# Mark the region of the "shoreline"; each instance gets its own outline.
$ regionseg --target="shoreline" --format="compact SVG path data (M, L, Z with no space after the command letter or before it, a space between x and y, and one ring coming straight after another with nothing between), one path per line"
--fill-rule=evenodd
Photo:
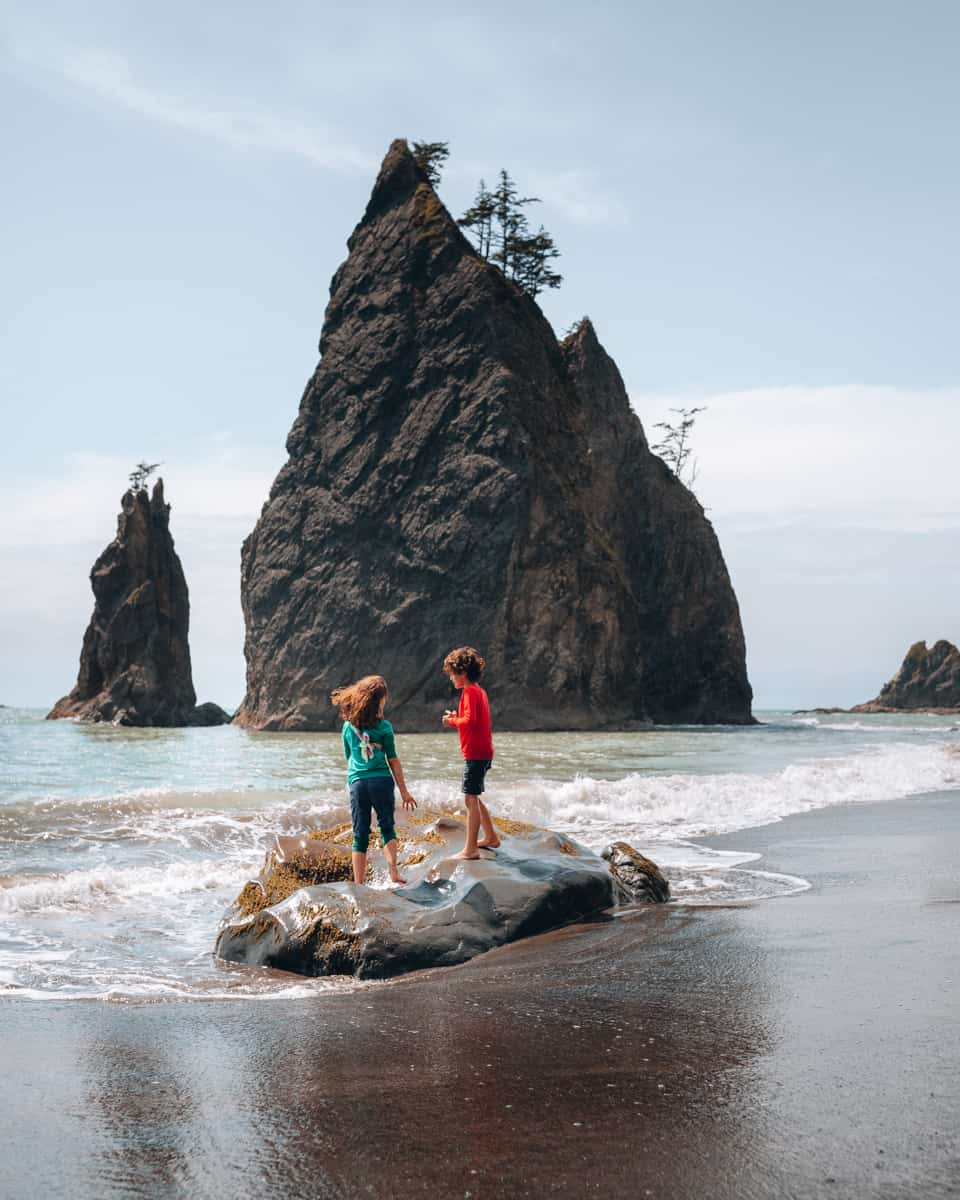
M0 1164L0 1193L14 1199L49 1192L84 1198L133 1195L268 1196L462 1195L495 1197L671 1194L675 1197L944 1197L955 1195L960 1154L960 1090L956 1081L960 820L960 792L938 792L902 800L819 809L697 842L763 854L757 867L803 876L813 887L792 897L714 907L641 907L500 948L464 964L307 1000L144 1004L3 1001L4 1077L8 1096L19 1097L0 1118L0 1129L19 1152Z

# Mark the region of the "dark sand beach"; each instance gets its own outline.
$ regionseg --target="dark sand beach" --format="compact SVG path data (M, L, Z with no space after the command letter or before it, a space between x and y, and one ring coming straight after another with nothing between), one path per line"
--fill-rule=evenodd
M956 792L892 802L831 808L708 841L713 846L762 851L761 868L801 875L814 885L801 895L723 908L641 909L495 951L464 966L307 1000L133 1004L5 1001L2 1012L3 1090L0 1196L51 1196L542 1197L940 1197L960 1194L960 871L960 805Z

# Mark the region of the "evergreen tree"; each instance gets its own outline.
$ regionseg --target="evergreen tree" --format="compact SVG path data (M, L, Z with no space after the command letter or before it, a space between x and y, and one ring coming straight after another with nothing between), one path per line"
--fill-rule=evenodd
M535 234L522 236L515 239L512 249L512 276L533 298L545 289L559 287L563 277L548 266L549 261L558 257L559 253L552 238L541 225Z
M414 142L412 146L413 156L418 165L424 170L431 185L435 188L440 184L442 169L449 155L449 144L445 142Z
M539 202L539 198L521 196L508 172L501 168L497 188L491 192L482 179L473 204L459 220L459 224L470 231L479 252L485 259L494 261L506 277L516 282L533 297L546 288L559 287L563 277L549 267L549 262L560 255L552 238L542 225L532 234L523 208Z
M529 230L523 208L527 205L540 202L538 197L520 197L513 180L505 169L501 169L498 187L493 194L494 214L498 227L495 238L498 249L493 256L503 273L510 278L516 278L516 256Z
M654 427L664 431L661 442L651 447L654 453L659 455L675 474L688 488L692 488L698 473L698 464L696 460L690 461L692 452L691 434L697 415L706 410L706 405L692 408L671 408L671 412L678 414L679 419L675 422L657 422Z
M473 204L457 222L462 227L468 229L475 240L478 251L485 260L489 259L491 251L493 231L493 220L495 212L495 204L494 195L486 187L485 180L481 179Z

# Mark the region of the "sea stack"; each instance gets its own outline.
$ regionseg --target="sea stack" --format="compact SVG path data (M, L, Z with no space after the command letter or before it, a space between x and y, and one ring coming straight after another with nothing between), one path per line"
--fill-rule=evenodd
M960 650L947 640L940 639L929 649L924 641L919 641L910 647L897 674L885 684L876 698L854 707L851 712L895 712L907 710L944 711L952 712L960 711Z
M162 479L157 481L150 496L145 487L130 488L122 497L116 536L95 562L90 577L95 599L94 611L84 636L77 685L48 713L48 719L70 718L128 726L173 726L222 724L230 720L229 714L213 703L196 706L188 642L189 610L188 588L169 528L170 505L165 502Z
M242 553L242 601L246 624L247 693L236 720L265 730L321 730L335 727L330 689L368 672L383 673L389 682L391 718L401 730L435 730L452 693L441 671L442 656L455 645L474 644L487 658L486 680L499 729L629 728L648 722L745 723L752 721L740 614L716 537L697 500L649 448L617 369L586 319L560 344L534 300L476 252L440 201L403 140L389 148L362 220L348 242L349 255L333 279L320 342L321 360L307 386L287 442L288 457Z

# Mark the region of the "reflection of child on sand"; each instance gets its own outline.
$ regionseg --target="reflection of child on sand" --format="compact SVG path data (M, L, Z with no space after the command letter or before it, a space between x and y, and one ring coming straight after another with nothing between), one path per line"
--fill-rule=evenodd
M462 647L450 652L444 660L443 669L461 694L458 711L447 710L442 717L443 724L457 728L465 764L462 785L467 811L467 830L465 847L456 857L463 859L478 859L480 849L494 849L501 845L487 808L480 798L483 792L486 773L490 769L494 755L488 696L479 683L485 664L481 655L472 647ZM478 839L482 826L483 838Z
M398 884L407 882L398 874L397 861L398 844L394 823L394 779L399 788L404 808L416 808L416 802L406 787L401 764L397 755L392 725L382 717L388 693L384 677L375 675L362 678L350 686L336 689L331 695L331 702L339 707L344 722L342 732L343 750L348 766L348 781L353 829L352 862L355 883L365 883L372 812L375 811L391 881Z

